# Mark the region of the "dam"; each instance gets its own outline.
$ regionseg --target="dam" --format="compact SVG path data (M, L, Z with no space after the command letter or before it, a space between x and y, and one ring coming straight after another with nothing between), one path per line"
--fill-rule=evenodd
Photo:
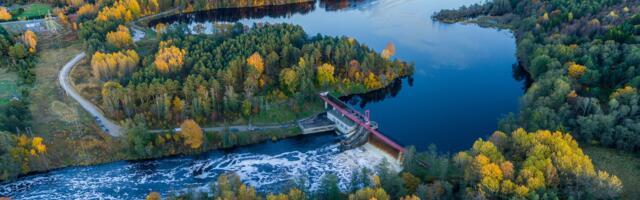
M327 92L323 92L318 95L325 102L325 112L309 118L298 121L298 125L304 134L310 134L323 132L334 131L341 137L340 148L343 151L356 148L363 146L368 149L384 154L393 165L399 169L403 161L403 157L405 149L395 141L386 136L378 130L378 124L370 119L370 113L367 109L364 114L351 107Z

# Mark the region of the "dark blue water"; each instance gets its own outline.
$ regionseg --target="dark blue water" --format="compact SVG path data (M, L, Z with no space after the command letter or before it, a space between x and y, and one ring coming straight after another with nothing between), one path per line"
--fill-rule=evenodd
M431 21L430 15L438 10L476 3L481 0L452 1L448 0L353 0L349 1L325 0L318 3L302 4L292 6L237 10L224 10L171 17L160 21L165 22L179 21L191 23L192 28L199 22L209 31L213 29L212 21L238 21L248 24L260 22L281 23L292 23L300 25L310 34L318 33L337 36L351 36L377 50L383 49L389 41L394 43L397 49L396 58L415 63L416 73L412 78L399 81L383 91L354 97L349 102L363 110L371 110L372 118L380 124L380 130L404 145L414 145L424 150L429 144L436 144L440 150L453 152L469 148L474 140L492 133L500 116L517 110L518 99L523 92L523 85L512 78L512 66L515 62L515 42L511 32L460 24L449 25ZM28 176L8 184L0 185L0 196L9 196L15 199L141 199L151 191L159 191L164 195L183 192L188 188L203 190L220 174L231 172L239 174L244 182L256 187L263 192L276 191L298 178L305 178L308 188L312 189L318 185L321 176L328 173L337 173L343 185L349 180L351 171L363 167L373 167L383 159L380 155L360 149L339 153L332 135L319 135L245 147L230 151L216 151L197 156L189 156L137 162L119 162L98 166L69 168L42 174Z

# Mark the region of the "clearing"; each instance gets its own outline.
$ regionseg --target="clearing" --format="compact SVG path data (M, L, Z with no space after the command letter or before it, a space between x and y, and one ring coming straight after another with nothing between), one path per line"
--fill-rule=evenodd
M618 150L594 146L586 146L582 148L586 154L591 158L596 168L617 176L622 180L624 186L622 199L634 199L640 197L640 175L640 155L636 155L629 153L625 153Z

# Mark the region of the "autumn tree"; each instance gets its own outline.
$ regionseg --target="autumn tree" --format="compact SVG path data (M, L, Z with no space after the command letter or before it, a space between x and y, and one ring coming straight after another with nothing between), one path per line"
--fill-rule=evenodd
M382 88L382 84L379 79L378 79L374 73L370 72L369 73L364 80L364 85L369 89L377 89Z
M42 142L44 142L43 138L39 137L35 137L31 138L25 135L19 135L16 139L15 146L9 150L9 152L15 161L13 162L19 162L21 166L20 167L22 173L26 173L31 170L30 163L31 158L36 157L42 155L46 153L46 145Z
M71 25L70 24L70 22L68 18L65 13L65 11L61 9L57 9L56 12L56 16L57 16L59 21L60 21L62 25L67 26Z
M395 46L393 43L389 42L386 47L381 53L381 56L385 59L389 59L394 55L396 51Z
M103 8L98 14L99 15L95 18L99 21L106 21L110 19L120 19L126 21L124 22L129 22L141 15L141 9L139 4L137 0L117 0L112 6Z
M571 62L573 63L569 63L568 70L568 72L567 72L570 77L577 79L581 78L585 73L586 71L586 67L582 65L578 64Z
M135 70L140 60L139 55L133 50L120 51L122 52L108 53L96 52L92 57L91 61L92 73L95 78L104 81L112 79L112 78L128 76Z
M509 137L505 137L502 132L497 132L490 138L503 138L499 140L484 141L481 139L475 142L472 149L467 152L462 152L455 156L454 161L465 168L464 179L473 185L475 192L471 196L487 198L508 197L528 197L531 192L560 187L561 183L570 183L578 185L577 189L567 189L571 191L561 191L567 195L587 195L605 199L618 197L623 185L617 177L601 172L596 171L589 157L583 153L575 140L568 134L557 131L553 132L544 130L528 133L523 129L517 129ZM502 140L498 146L493 143ZM503 154L504 150L509 154Z
M37 37L35 33L30 30L27 30L22 36L21 38L23 43L27 46L30 53L35 54L37 46Z
M255 71L255 75L251 74L249 74L249 76L253 75L255 77L247 77L250 78L255 79L255 80L257 84L260 88L264 87L265 83L264 77L265 65L261 55L257 52L255 52L248 58L247 59L247 64L255 69L250 71Z
M186 53L185 49L181 49L172 45L170 46L165 42L161 42L160 45L159 50L153 63L158 71L163 73L176 72L180 70L184 64L184 60Z
M333 65L326 63L317 68L317 79L319 84L324 86L333 84L335 82L334 71L335 73L335 68Z
M152 192L148 194L145 199L148 200L161 200L161 197L159 193L157 192Z
M98 10L94 4L85 4L81 6L76 13L81 22L84 19L92 19L98 12Z
M134 44L131 34L128 28L122 25L119 25L116 31L107 33L106 37L107 41L107 43L115 47L120 49L125 48L131 48L135 45Z
M385 192L385 190L379 187L377 188L372 188L366 187L368 188L361 189L352 194L349 195L349 200L369 200L373 199L380 200L389 200L390 196Z
M159 23L157 24L156 24L155 28L157 33L160 35L161 35L166 32L167 26L163 23Z
M247 64L255 68L258 73L261 74L264 72L264 62L261 55L257 52L255 52L248 58L247 59Z
M9 13L8 9L4 7L0 7L0 21L8 21L12 19L12 17L11 13Z
M298 76L294 69L288 68L284 68L280 73L280 81L283 87L283 90L287 91L293 94L294 92L295 94L297 86L298 80Z
M202 128L194 121L189 119L190 120L186 120L181 124L180 129L181 129L179 134L184 140L184 144L189 146L189 147L193 149L197 149L200 148L203 143L204 137Z

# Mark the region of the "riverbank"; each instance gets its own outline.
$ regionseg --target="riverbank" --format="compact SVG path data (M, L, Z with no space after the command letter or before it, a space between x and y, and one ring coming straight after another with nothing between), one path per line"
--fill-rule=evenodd
M203 11L219 9L244 8L256 8L268 6L276 6L292 4L307 3L316 2L316 0L293 0L279 1L267 0L258 5L253 5L250 1L246 1L247 5L239 5L233 1L219 1L211 2L214 4L207 4L204 6L197 6L190 4L186 6L182 6L155 14L142 17L136 20L131 24L138 28L143 27L147 27L151 21L160 18L175 15L182 14L186 14Z

